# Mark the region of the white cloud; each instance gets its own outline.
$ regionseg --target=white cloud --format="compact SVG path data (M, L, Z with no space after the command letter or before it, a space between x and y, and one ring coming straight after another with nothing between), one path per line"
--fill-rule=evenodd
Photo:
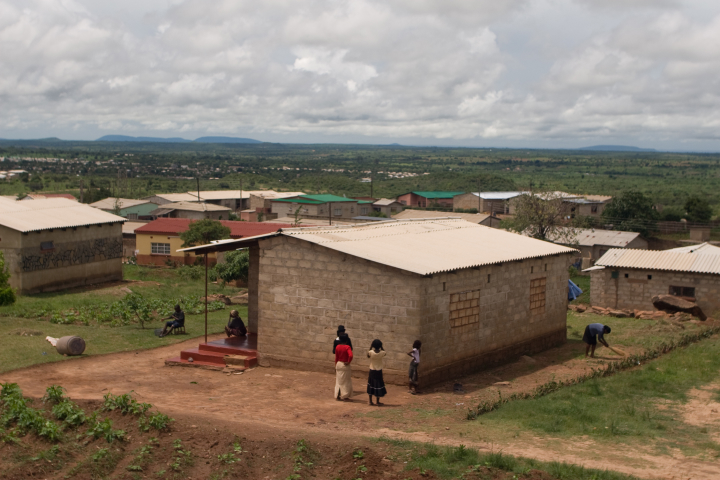
M468 143L491 141L569 144L613 138L691 142L720 148L718 75L720 71L720 6L697 0L686 2L627 2L584 0L497 0L308 0L302 3L289 0L156 0L120 2L29 0L0 0L0 97L3 103L0 137L50 136L65 132L92 138L97 132L128 131L174 135L235 134L279 141L288 135L308 141L343 136L381 142L401 138L429 144L436 138Z

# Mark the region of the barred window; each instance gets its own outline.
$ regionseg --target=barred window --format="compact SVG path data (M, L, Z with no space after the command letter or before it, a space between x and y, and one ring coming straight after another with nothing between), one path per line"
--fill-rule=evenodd
M360 214L362 215L366 215L368 212L368 207L361 207L360 210Z
M335 208L334 211L334 215L337 216L341 216L342 214L342 208Z
M479 306L480 290L469 291L461 292L450 295L450 322L451 328L459 327L479 322Z
M171 253L170 244L168 243L151 243L151 253L154 254L159 254L170 255Z
M669 294L675 296L695 298L695 287L675 286L669 286Z
M546 295L546 277L531 280L530 285L530 311L531 315L539 315L545 313Z

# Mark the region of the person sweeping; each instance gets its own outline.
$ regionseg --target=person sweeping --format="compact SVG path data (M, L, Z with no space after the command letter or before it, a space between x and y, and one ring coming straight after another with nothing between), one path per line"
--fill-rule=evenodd
M598 341L606 347L611 348L603 336L611 333L611 329L609 326L598 323L593 323L586 326L582 340L586 345L586 358L589 354L591 358L594 358L595 349Z

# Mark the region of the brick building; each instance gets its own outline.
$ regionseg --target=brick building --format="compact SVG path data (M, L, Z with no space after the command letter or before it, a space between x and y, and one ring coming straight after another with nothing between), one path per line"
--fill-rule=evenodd
M224 220L228 220L231 209L227 207L208 203L186 202L182 202L166 203L149 212L149 215L155 218L176 218L196 220L207 219Z
M711 245L680 248L662 251L641 250L611 249L596 262L595 266L589 269L591 276L591 304L604 307L623 309L654 310L651 298L656 295L677 295L697 303L707 316L716 316L720 310L720 249Z
M121 228L125 219L81 203L63 198L37 199L30 201L18 201L0 197L0 249L4 253L7 266L11 274L10 285L22 294L45 292L122 279L123 236Z
M161 266L171 262L180 265L193 265L197 259L193 252L178 252L182 247L183 241L180 237L181 233L189 229L192 220L179 218L161 218L134 229L136 257L138 265L156 265ZM220 221L225 226L230 228L230 238L237 239L270 233L292 225L285 224L231 221ZM208 264L216 264L216 254L210 254Z
M316 195L303 195L291 198L279 198L271 199L271 213L278 218L292 218L298 212L299 217L304 219L335 220L343 220L348 221L359 215L367 215L373 211L372 202L328 194L318 194Z
M494 215L510 213L510 208L509 201L514 198L522 194L522 192L473 192L456 195L453 199L453 206L454 210L461 209L466 210L470 210L474 209L481 213L488 213Z
M493 215L482 213L459 213L438 211L408 209L394 215L391 218L400 220L415 219L427 219L450 218L460 218L466 221L477 224L494 228L499 228L501 220Z
M223 249L250 247L249 309L248 320L249 331L257 333L257 348L260 365L333 372L332 344L338 323L345 325L357 353L352 367L357 376L367 376L368 361L363 353L375 338L381 339L388 354L384 370L386 382L406 383L409 349L416 338L424 341L420 380L427 385L562 344L566 339L568 268L573 249L454 219L395 221L351 226L284 229L272 234L222 244ZM218 247L211 245L192 249L196 251Z
M396 200L404 206L410 207L427 208L431 207L448 208L453 208L453 198L458 195L462 194L465 192L453 191L414 191L398 196Z

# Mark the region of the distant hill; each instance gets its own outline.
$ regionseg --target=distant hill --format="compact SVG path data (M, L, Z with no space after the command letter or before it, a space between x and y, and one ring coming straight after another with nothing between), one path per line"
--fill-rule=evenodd
M258 144L263 142L257 140L246 138L233 137L215 136L208 136L206 137L200 137L193 141L196 143L247 143Z
M231 143L254 144L264 143L255 139L233 137L213 136L202 137L195 140L189 140L177 137L170 138L150 137L136 137L121 135L107 135L95 140L97 141L112 142L141 142L164 143Z
M630 152L656 152L656 149L650 149L642 148L631 146L609 145L598 145L592 146L579 148L576 150L602 151Z
M96 141L113 142L142 142L165 143L191 143L191 140L189 140L177 137L170 138L150 137L136 137L120 135L106 135L96 140Z

